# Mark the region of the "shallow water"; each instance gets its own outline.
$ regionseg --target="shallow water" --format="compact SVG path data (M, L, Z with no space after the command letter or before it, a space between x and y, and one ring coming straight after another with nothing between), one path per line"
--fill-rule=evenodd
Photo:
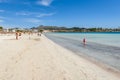
M95 59L96 60L109 65L110 66L116 69L120 70L120 33L48 33L46 34L45 34L48 38L52 40L58 44L74 52L78 55L84 55ZM85 46L84 46L82 41L84 37L85 39L86 37L87 42Z
M59 37L64 37L65 38L77 40L82 41L83 38L87 38L85 39L89 42L93 42L103 44L114 46L116 46L120 47L120 33L51 33L51 35Z

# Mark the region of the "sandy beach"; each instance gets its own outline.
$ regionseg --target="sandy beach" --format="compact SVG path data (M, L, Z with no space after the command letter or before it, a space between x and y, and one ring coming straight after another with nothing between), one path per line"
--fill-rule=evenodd
M120 80L120 77L117 76L107 70L106 70L87 60L81 57L76 55L72 52L56 44L52 41L47 38L43 35L41 37L36 35L32 35L30 36L26 35L22 35L22 36L19 40L15 40L15 35L7 36L4 35L0 36L0 80Z

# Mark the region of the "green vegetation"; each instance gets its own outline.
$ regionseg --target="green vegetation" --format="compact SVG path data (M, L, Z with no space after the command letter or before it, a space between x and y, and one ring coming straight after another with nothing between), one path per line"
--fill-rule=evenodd
M38 32L43 33L43 31L45 30L42 29L38 30Z
M101 28L100 26L99 28L95 28L93 27L94 28L72 27L72 28L67 28L67 27L58 27L58 26L43 26L43 25L40 25L40 26L36 27L36 29L38 29L38 32L39 30L48 30L52 32L120 32L120 28L114 28L114 29L111 29L111 28ZM35 28L35 27L34 28Z
M3 29L2 25L1 27L0 25L0 31L4 30Z
M7 32L16 32L14 31L19 32L25 32L23 33L28 32L38 32L43 33L43 31L45 31L50 32L48 31L53 32L120 32L120 27L118 28L104 28L100 27L96 28L96 27L91 28L77 27L70 27L72 28L61 26L63 27L53 26L47 26L41 25L37 27L27 28L22 29L18 28L14 28L4 29L2 28L4 27L0 26L0 32L4 31L3 32L9 31Z

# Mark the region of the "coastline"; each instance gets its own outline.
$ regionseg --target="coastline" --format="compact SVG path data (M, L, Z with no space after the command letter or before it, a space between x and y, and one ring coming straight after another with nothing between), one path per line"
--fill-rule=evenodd
M109 65L105 63L95 59L96 58L94 58L90 56L85 54L81 54L81 52L79 52L75 49L74 51L74 48L72 49L67 46L65 46L59 43L62 43L58 41L58 42L55 40L46 35L45 34L46 37L54 42L64 48L71 51L72 52L76 55L81 57L87 60L96 65L109 72L114 74L116 76L120 76L120 70ZM53 37L58 38L56 36ZM69 46L71 46L70 44ZM51 36L52 36L52 35L51 34ZM61 36L61 38L62 38L62 37Z
M83 45L82 40L81 40L83 35L77 36L78 35L80 35L78 34L77 35L74 34L72 34L73 35L75 35L75 36L76 37L71 36L71 35L71 34L48 34L44 35L56 43L65 48L71 51L77 55L79 56L86 57L90 59L90 58L94 61L98 62L102 64L109 65L109 68L119 71L120 71L120 57L119 53L120 51L120 47L108 45L94 42L87 41L86 46ZM95 41L94 38L93 39L92 37L93 41ZM75 39L78 38L80 39ZM87 40L89 40L88 38ZM103 36L104 38L104 35Z
M108 72L108 71L103 69L90 61L86 60L86 59L74 54L74 53L60 46L49 39L43 35L41 36L31 35L29 39L28 35L24 35L26 36L22 36L20 40L16 40L12 38L8 39L6 39L0 43L1 44L0 47L1 48L0 55L0 67L1 65L0 72L0 79L9 80L32 80L73 80L114 80L119 80L119 77L114 75L113 73Z

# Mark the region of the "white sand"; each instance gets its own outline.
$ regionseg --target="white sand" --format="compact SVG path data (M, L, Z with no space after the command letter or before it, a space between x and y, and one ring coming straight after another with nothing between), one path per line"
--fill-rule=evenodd
M112 73L106 71L94 64L89 61L86 60L65 49L54 43L50 40L48 39L44 36L40 37L34 36L30 36L30 41L28 36L24 36L19 40L15 40L13 37L9 36L5 40L1 42L0 43L0 80L120 80L119 77L116 76ZM4 37L3 35L2 37ZM9 37L9 40L8 38Z

